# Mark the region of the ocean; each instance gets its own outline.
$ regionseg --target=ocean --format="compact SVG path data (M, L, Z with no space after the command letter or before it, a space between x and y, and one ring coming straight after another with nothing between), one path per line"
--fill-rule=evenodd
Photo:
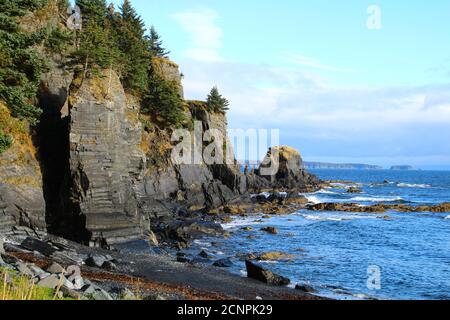
M261 262L264 266L275 272L291 279L293 287L297 283L307 284L313 287L319 295L337 299L450 299L450 213L406 213L388 212L384 214L324 212L302 210L290 215L261 220L256 217L239 218L223 226L232 233L229 239L216 240L219 244L211 248L211 239L197 240L197 246L215 254L215 258L236 257L236 253L256 253L279 251L291 255L289 261ZM450 172L424 171L404 171L310 170L324 180L350 180L364 192L360 194L348 194L345 186L338 183L329 188L305 195L312 203L331 202L349 202L367 205L379 203L418 205L432 205L450 201ZM246 275L244 262L234 258L231 272L244 276ZM271 235L259 230L267 226L276 227L279 235ZM252 226L254 231L243 231L246 226Z

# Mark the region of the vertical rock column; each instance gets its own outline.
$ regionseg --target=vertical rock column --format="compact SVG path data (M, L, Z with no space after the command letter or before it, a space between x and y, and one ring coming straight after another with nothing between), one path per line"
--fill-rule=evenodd
M136 193L145 169L145 156L139 147L141 141L142 129L137 117L138 111L127 105L127 99L118 77L114 72L106 71L102 76L83 80L75 79L74 84L78 83L78 87L73 86L69 99L70 113L70 155L71 183L70 198L73 216L79 216L85 223L85 228L88 232L90 245L96 246L131 240L141 236L141 217Z

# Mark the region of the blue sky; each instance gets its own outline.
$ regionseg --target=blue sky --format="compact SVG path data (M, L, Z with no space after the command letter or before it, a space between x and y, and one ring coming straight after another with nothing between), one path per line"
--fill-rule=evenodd
M179 64L185 76L184 82L186 99L203 99L214 84L230 99L229 126L235 128L280 128L281 143L297 147L307 160L372 163L387 166L394 164L410 164L427 169L450 169L450 2L441 0L413 1L317 0L313 1L291 0L270 1L256 0L131 0L149 27L153 24L162 36L165 46L172 51L170 58ZM381 14L381 29L369 29L366 24L371 15L366 10L372 5L377 5Z

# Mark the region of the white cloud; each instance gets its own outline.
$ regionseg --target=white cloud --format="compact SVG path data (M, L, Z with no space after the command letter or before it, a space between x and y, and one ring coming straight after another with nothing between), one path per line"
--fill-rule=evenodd
M199 63L198 61L187 60L180 63L186 76L184 81L186 97L192 99L204 99L210 88L215 85L230 100L229 123L231 128L279 128L281 132L281 142L299 148L304 156L312 160L316 157L321 159L343 157L349 161L353 158L376 159L392 159L392 164L398 159L412 159L408 163L422 165L428 158L431 164L440 165L443 159L450 159L450 95L447 94L448 86L399 87L357 87L329 85L324 78L312 76L301 71L264 65L243 64L228 61Z
M335 72L350 73L354 73L358 72L358 70L336 67L337 66L328 65L323 63L317 59L294 53L287 53L283 55L283 59L288 61L296 65L309 68L327 71Z
M222 48L222 37L223 33L221 28L216 24L219 17L216 11L206 8L201 8L197 10L178 12L171 17L177 21L185 32L189 35L190 43L190 47L185 52L186 56L194 60L210 62L215 62L224 60L218 51Z

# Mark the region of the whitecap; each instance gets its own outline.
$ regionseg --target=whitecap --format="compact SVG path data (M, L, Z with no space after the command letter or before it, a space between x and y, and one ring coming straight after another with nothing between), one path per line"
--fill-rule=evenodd
M417 184L401 183L397 183L397 187L404 188L431 188L431 185L427 184Z
M353 198L352 198L348 201L365 202L389 202L404 201L404 199L400 197L359 197L355 197Z
M450 215L446 217L445 218L445 219L450 220Z
M339 194L339 193L324 189L322 189L318 191L312 194Z
M309 202L315 204L323 203L324 202L317 197L318 196L311 195L307 195L305 196L308 201Z

